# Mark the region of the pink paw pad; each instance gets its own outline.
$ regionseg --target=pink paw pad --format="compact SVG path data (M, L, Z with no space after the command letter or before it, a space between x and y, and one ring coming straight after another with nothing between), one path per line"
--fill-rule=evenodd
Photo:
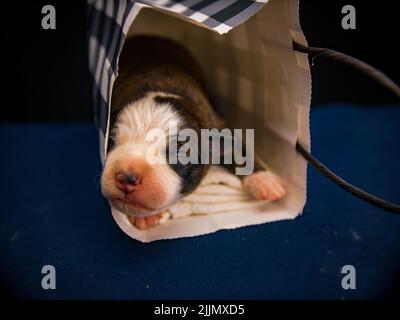
M266 200L275 201L280 199L286 194L285 185L282 179L276 175L269 171L260 171L252 174L243 179L243 186L249 190L257 200Z
M136 217L128 216L128 219L131 223L133 225L137 228L141 230L146 230L154 227L158 225L162 217L162 214L158 214L156 215L144 217Z

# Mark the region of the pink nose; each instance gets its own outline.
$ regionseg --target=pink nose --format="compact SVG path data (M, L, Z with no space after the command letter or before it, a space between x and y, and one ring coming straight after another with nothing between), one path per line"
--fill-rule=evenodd
M138 177L134 174L121 172L116 175L116 184L119 190L123 191L124 192L130 193L134 191L136 186L138 183Z

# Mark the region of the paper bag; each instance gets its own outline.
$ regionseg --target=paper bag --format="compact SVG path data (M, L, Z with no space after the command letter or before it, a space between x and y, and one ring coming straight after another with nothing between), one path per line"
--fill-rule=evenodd
M200 63L207 81L209 95L216 109L232 128L255 129L255 156L268 168L282 177L287 183L287 195L279 201L267 203L251 208L242 207L228 208L226 212L186 216L165 221L155 228L141 231L131 225L125 215L113 209L112 213L119 227L130 236L143 242L201 235L224 229L230 229L280 220L293 219L301 213L306 202L306 162L295 150L296 140L300 141L306 148L310 149L309 122L309 109L311 97L311 78L307 56L293 51L292 40L306 45L299 21L299 0L277 0L251 1L247 0L201 1L186 0L182 1L98 1L88 0L88 13L89 67L93 82L93 96L95 107L96 123L99 129L100 152L102 163L106 157L109 132L110 101L113 84L118 74L118 58L127 37L141 34L161 36L172 39L186 47Z

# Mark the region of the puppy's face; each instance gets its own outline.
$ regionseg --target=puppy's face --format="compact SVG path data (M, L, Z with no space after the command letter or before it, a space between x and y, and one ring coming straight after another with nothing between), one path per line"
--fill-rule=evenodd
M193 190L199 183L206 169L204 165L188 164L183 166L179 163L171 165L167 161L168 149L168 137L170 133L171 123L176 123L179 128L187 127L187 121L177 111L170 102L161 103L152 95L148 95L124 108L118 116L111 134L113 145L107 156L101 179L101 187L103 195L108 199L111 206L126 214L139 217L153 215L162 211L173 204L185 194ZM162 151L158 155L158 161L149 158L149 154L153 155L155 143L154 135L149 134L157 131L165 133L167 140L159 139L158 151Z

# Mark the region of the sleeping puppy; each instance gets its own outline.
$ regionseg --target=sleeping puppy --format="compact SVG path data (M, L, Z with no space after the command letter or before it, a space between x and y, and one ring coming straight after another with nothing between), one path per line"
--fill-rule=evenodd
M157 225L164 211L184 196L190 193L197 187L209 168L209 164L184 163L168 161L170 156L178 151L179 143L174 147L167 142L164 148L160 146L161 155L165 161L153 162L148 160L148 152L155 142L149 138L149 132L160 130L167 136L172 135L170 123L175 123L178 131L190 128L200 135L200 129L222 128L224 125L211 106L206 94L204 82L201 71L191 55L183 48L172 41L156 37L138 36L127 40L119 60L119 74L115 82L112 93L110 123L111 131L108 148L108 152L101 179L102 194L108 199L111 206L128 215L129 220L139 229L147 229ZM269 171L260 171L243 178L243 184L257 199L278 200L286 193L281 179Z

